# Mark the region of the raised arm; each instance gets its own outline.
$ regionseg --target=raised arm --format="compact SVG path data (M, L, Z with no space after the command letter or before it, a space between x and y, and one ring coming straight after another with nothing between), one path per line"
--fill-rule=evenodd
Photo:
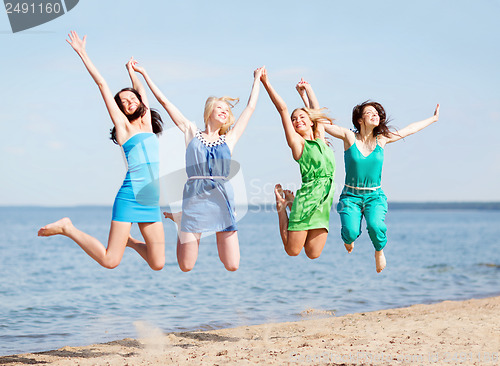
M327 120L325 122L320 124L318 127L320 134L324 131L336 138L343 140L345 145L346 149L350 147L354 141L355 136L353 132L346 128L334 124ZM312 109L320 109L319 102L314 92L312 86L302 78L297 85L296 88L304 102L305 106Z
M233 128L226 134L226 143L232 152L237 142L243 133L248 124L250 118L254 111L256 107L260 89L260 79L264 68L262 67L254 70L254 78L252 87L251 91L247 105L239 117L236 121Z
M298 160L302 154L305 142L303 138L296 132L293 126L288 110L287 106L283 100L279 95L274 89L271 84L267 75L267 70L264 68L262 72L261 79L262 82L271 99L277 110L280 115L285 133L286 138L288 146L291 148L294 159Z
M121 111L116 103L112 94L107 84L86 53L86 35L81 40L75 31L71 31L69 35L69 40L66 40L77 53L79 55L88 71L98 87L104 100L106 106L113 123L117 129L122 129L128 121L126 116Z
M146 90L145 88L139 79L134 69L134 67L137 63L137 62L132 56L131 59L127 62L126 67L127 70L129 74L132 84L133 87L141 96L143 102L149 109L149 102L147 96Z
M151 119L151 115L149 107L149 101L147 95L146 90L143 85L140 81L134 69L134 65L138 63L132 56L131 59L127 62L126 67L130 77L133 87L140 95L143 103L147 108L146 114L143 117L150 123Z
M317 109L321 108L320 107L318 100L310 84L302 78L296 86L296 88L303 101L306 108Z
M296 88L303 101L306 108L313 109L320 109L319 102L310 84L302 78L297 84ZM325 137L325 132L324 123L319 123L317 127L317 131L320 138L326 142Z
M176 106L171 103L156 85L151 79L146 71L143 67L138 66L137 62L131 65L135 71L143 75L144 78L150 89L158 101L165 109L169 115L172 120L180 130L184 133L193 129L194 124L190 121L178 110Z
M421 121L416 122L412 123L400 130L395 132L390 134L392 135L386 139L386 143L389 143L397 141L403 138L413 134L427 127L433 123L438 121L439 117L439 109L440 107L438 103L433 116L428 118Z

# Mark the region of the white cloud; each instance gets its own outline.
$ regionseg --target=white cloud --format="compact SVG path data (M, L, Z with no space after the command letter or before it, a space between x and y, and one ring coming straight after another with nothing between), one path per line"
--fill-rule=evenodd
M16 146L5 146L3 149L6 154L7 152L7 155L20 156L25 156L27 152L26 149L27 148Z
M62 143L63 142L52 140L54 141L49 141L46 143L47 147L48 147L52 150L63 150L66 146L66 144Z

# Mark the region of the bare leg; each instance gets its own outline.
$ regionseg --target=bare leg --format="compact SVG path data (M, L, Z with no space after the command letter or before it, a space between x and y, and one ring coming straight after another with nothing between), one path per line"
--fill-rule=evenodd
M199 244L201 236L201 233L188 233L181 231L179 234L177 244L177 258L180 269L184 272L190 271L193 269L197 259L199 248Z
M165 262L164 245L164 237L163 226L161 222L155 223L138 223L142 234L145 239L146 243L136 239L129 235L127 246L137 251L140 256L144 259L153 270L161 270L163 267ZM150 227L150 225L155 224L154 226Z
M386 261L385 256L382 250L378 251L375 251L376 269L377 273L380 273L386 266Z
M239 268L240 256L239 243L237 233L237 231L230 231L226 232L216 232L217 240L217 244L219 256L220 260L228 271L235 271Z
M302 231L288 231L288 240L285 245L285 249L286 253L290 256L295 256L299 255L306 242L308 234L307 229Z
M286 203L286 207L287 207L291 210L295 197L293 192L289 190L285 190L283 191Z
M283 244L286 246L288 239L288 217L286 211L287 202L284 197L284 193L282 188L280 184L275 185L276 207L278 215L279 223L279 229Z
M146 262L148 261L147 248L146 244L142 241L136 239L129 235L129 237L127 241L127 247L129 247L136 251Z
M328 232L325 228L320 228L318 229L314 229L308 230L306 241L304 248L306 254L310 259L314 259L320 256L325 245L327 240Z
M308 231L288 231L288 226L289 220L286 211L287 206L291 205L290 199L294 197L292 191L283 191L282 186L278 183L275 187L276 203L277 212L278 212L280 234L282 239L286 253L290 256L295 256L299 255L306 241Z
M110 229L107 248L97 239L79 230L74 226L69 218L64 218L55 222L42 227L38 232L38 236L46 236L61 235L66 236L74 241L91 257L101 265L106 268L115 268L121 261L130 233L131 223L124 222L112 221Z

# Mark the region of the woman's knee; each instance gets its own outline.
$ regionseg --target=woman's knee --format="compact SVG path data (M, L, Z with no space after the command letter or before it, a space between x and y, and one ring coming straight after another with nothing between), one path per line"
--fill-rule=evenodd
M359 228L349 227L344 225L341 229L341 235L344 242L344 243L349 244L353 243L359 236L361 232Z
M178 263L179 267L183 272L187 272L191 271L194 267L195 263L189 262L185 262L179 261Z
M381 222L382 223L378 223L367 226L368 233L371 240L376 250L378 251L382 250L385 246L387 239L386 233L387 229L385 223Z
M239 262L235 262L231 263L231 262L229 263L224 263L225 269L229 271L233 272L237 270L238 270L239 266Z
M196 262L197 256L183 255L178 253L177 257L177 261L180 269L184 272L188 272L191 271L194 267Z
M165 259L164 257L162 258L156 258L149 262L149 265L152 270L159 271L163 269L165 264Z
M220 258L222 263L223 263L226 270L233 272L237 270L238 270L240 261L240 255L239 250L236 252L232 251L228 253L224 252L225 253L219 253L219 258Z
M177 260L179 267L183 272L187 272L191 271L194 267L197 259L197 255L193 255L191 252L191 255L186 255L189 253L185 253L181 251L180 254L178 251L177 256Z
M370 236L381 236L385 237L387 229L387 228L386 224L382 221L367 221L367 229Z
M298 256L300 253L302 249L302 245L301 247L286 245L285 248L286 253L290 256Z
M312 259L316 259L316 258L320 257L322 250L315 249L305 248L305 252L308 258Z
M290 256L297 256L301 253L300 252L299 250L285 249L286 253Z
M113 269L117 267L120 263L121 262L121 258L106 258L102 261L101 265L106 268L109 269Z

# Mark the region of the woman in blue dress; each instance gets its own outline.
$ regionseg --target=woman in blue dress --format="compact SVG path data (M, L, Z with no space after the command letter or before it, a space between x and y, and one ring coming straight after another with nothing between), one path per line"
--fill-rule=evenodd
M186 148L186 170L188 177L183 193L182 213L177 244L177 258L180 269L185 272L192 270L197 260L200 239L203 232L216 232L218 252L220 260L228 271L235 271L239 268L240 255L235 216L233 192L228 177L230 170L231 156L235 146L245 129L257 103L262 68L255 70L252 90L246 107L236 121L231 109L238 100L227 97L211 97L207 99L204 112L205 130L201 130L184 116L164 95L152 81L144 68L134 65L134 69L143 75L152 92L165 109L178 128L184 133ZM173 219L174 215L166 213L165 216Z
M91 61L86 52L86 35L81 40L76 32L70 32L68 42L81 58L85 66L98 86L114 126L111 139L123 148L128 164L128 170L124 181L114 201L112 218L107 248L97 239L81 231L74 226L69 218L64 218L41 228L38 233L39 236L65 235L75 241L84 251L105 268L115 268L120 262L127 245L133 247L146 261L153 270L161 270L165 264L164 241L164 234L159 203L159 153L157 136L162 130L162 122L159 114L149 109L145 91L132 67L135 62L132 58L126 65L134 87L123 89L113 97L107 84ZM137 223L145 241L144 243L131 237L130 232L132 223Z

